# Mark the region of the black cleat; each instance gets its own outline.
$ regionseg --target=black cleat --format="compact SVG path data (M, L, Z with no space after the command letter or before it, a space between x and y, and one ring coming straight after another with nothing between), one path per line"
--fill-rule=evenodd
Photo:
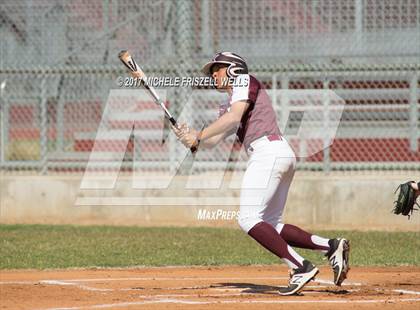
M336 286L341 286L342 282L346 279L349 269L349 259L350 245L348 240L344 239L331 239L329 242L330 246L330 250L326 255L333 270L334 274L334 282Z
M303 266L297 269L293 269L290 274L290 278L288 287L283 287L279 289L279 294L285 296L289 295L293 295L297 293L309 282L314 279L319 272L318 268L316 268L313 264L306 260L303 261Z

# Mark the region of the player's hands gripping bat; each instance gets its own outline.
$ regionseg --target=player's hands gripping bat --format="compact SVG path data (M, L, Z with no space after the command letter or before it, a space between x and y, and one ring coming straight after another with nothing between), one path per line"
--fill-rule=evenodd
M160 98L154 88L146 83L146 76L142 70L137 64L131 56L129 52L124 50L119 53L118 57L121 61L132 73L134 77L141 79L142 84L151 95L156 103L159 105L164 112L165 116L176 130L181 130L178 125L177 122L171 114L166 107L164 103ZM192 146L190 149L193 154L197 151L197 146Z

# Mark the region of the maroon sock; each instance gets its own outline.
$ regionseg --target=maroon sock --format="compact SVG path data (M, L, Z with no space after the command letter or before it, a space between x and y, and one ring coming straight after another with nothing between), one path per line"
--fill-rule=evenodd
M311 240L313 235L293 225L285 224L282 229L280 235L289 245L296 247L315 250L319 250L328 251L329 247L324 246L316 244Z
M273 226L265 222L260 222L253 227L248 233L251 237L268 250L280 258L289 260L290 262L299 267L302 267L302 263L298 261L300 257L295 257L291 254L298 256L298 254L292 250L294 253L289 253L288 245L284 239L280 236Z

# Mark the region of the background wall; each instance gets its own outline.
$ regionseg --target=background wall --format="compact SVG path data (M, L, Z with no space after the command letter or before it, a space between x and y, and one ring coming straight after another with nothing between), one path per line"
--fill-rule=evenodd
M78 224L161 226L165 225L188 226L221 226L238 227L236 220L221 220L221 213L218 220L197 220L199 209L205 209L210 213L214 211L238 211L238 203L231 206L215 206L183 205L182 196L186 190L177 189L177 184L184 184L183 177L176 177L174 190L131 190L131 179L125 178L120 179L114 191L79 191L80 176L3 176L0 184L1 210L0 223L10 223ZM414 214L410 220L404 217L393 215L391 211L395 197L393 193L397 185L408 176L404 174L394 174L379 178L374 174L354 174L350 176L341 174L319 175L298 173L292 185L287 204L284 221L313 229L337 229L420 231L420 214ZM98 195L121 198L158 197L172 196L173 204L136 206L137 205L75 206L77 197L99 196ZM220 190L212 192L211 197L221 196L225 200L238 201L238 190ZM188 196L193 198L209 196L208 192L196 190Z

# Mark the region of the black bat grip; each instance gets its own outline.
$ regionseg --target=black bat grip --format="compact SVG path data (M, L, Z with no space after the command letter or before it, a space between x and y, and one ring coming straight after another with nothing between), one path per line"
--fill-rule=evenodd
M197 137L198 142L196 146L191 147L190 149L193 155L194 154L197 152L199 144L200 144L201 137L204 127L205 129L205 124L203 124L203 125L198 136Z
M170 117L169 120L173 126L177 127L177 123L175 119L172 117Z
M198 148L194 146L190 148L190 150L192 154L196 153L198 149L196 149Z

